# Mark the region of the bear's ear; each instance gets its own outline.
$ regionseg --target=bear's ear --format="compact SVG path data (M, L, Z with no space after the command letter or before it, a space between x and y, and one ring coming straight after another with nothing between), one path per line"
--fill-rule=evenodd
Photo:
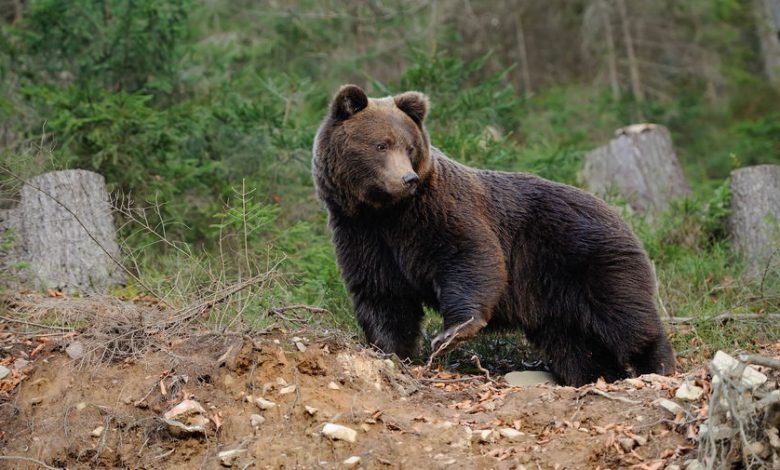
M428 111L428 98L422 93L410 91L395 96L394 101L397 107L413 119L418 125L422 125Z
M355 85L343 85L340 89L331 103L331 114L335 119L345 120L367 107L368 103L368 98L365 92L359 87Z

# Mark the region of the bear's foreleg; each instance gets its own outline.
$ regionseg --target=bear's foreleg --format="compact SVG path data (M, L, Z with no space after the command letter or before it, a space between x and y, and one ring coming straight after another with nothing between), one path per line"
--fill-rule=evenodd
M498 250L487 253L481 250L455 261L436 285L439 304L439 310L444 319L443 331L433 339L431 345L434 352L442 352L450 350L460 343L473 337L487 325L492 315L493 310L506 286L506 272L502 257L496 254Z

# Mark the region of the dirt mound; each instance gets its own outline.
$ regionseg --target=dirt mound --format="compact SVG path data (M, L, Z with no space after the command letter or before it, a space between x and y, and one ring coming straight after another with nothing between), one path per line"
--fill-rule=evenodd
M706 412L706 397L681 403L681 410L666 410L658 399L672 399L683 378L647 376L614 384L599 383L578 389L549 385L514 387L480 376L466 376L444 371L436 373L402 364L350 344L315 333L277 329L253 334L201 334L184 338L169 337L166 343L146 341L141 354L123 354L121 360L86 362L75 353L84 333L27 336L12 332L5 322L0 331L4 345L0 362L10 373L0 381L0 468L106 468L341 468L351 466L366 468L615 468L629 467L657 469L695 457L694 439ZM686 375L686 381L706 385L706 372L702 368ZM190 407L187 413L175 415L182 406Z

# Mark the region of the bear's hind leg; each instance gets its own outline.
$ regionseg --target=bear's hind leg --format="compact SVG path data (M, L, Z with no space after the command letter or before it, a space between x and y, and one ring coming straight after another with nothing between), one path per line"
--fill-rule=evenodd
M528 338L542 349L552 372L560 384L578 387L586 384L596 382L601 376L609 383L629 376L625 367L621 365L615 356L602 344L582 335L569 333L567 334L560 334L552 338L548 337L543 341L534 341L530 334ZM545 333L549 336L549 330Z
M669 341L662 329L660 334L657 339L651 342L641 351L632 355L630 362L634 368L637 375L652 373L663 375L674 373L676 362L673 350Z

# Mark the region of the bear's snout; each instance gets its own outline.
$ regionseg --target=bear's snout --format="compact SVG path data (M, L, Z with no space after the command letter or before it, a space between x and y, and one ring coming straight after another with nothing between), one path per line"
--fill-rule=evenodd
M406 174L405 174L402 179L403 183L407 186L411 186L415 185L420 182L419 181L419 176L414 172L410 172Z

